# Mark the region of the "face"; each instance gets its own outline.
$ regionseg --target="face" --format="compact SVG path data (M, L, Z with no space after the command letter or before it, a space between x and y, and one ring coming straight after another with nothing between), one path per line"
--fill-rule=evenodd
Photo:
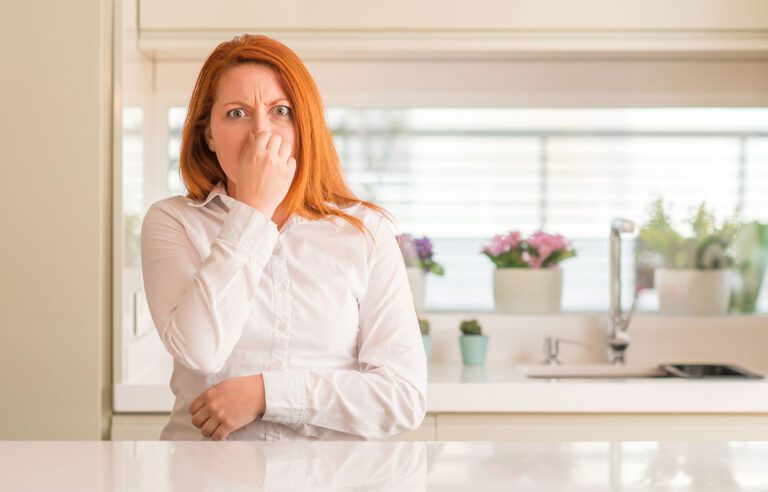
M283 141L289 143L295 157L295 132L292 105L281 85L276 71L269 66L251 63L245 63L229 69L220 76L208 127L205 134L208 147L217 154L218 161L228 179L228 191L232 195L231 184L236 184L238 165L250 132L258 133L264 131L279 135Z

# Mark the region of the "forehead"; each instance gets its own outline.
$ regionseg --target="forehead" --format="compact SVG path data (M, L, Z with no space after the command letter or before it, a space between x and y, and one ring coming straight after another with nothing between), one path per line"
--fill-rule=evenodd
M229 68L223 72L218 81L216 89L216 99L229 98L252 100L258 98L273 100L279 97L287 97L276 70L265 64L245 63Z

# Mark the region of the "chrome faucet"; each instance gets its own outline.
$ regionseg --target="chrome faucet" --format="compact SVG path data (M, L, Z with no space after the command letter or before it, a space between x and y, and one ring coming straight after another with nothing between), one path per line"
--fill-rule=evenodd
M592 351L589 345L583 342L559 338L557 337L547 336L544 340L544 353L545 357L543 364L555 366L561 364L558 358L559 354L559 348L561 343L569 344L583 347L588 351Z
M614 218L611 223L610 246L610 310L608 318L607 340L608 358L611 364L625 364L625 353L630 341L630 337L628 333L628 324L634 312L637 296L635 296L632 306L628 314L623 313L621 305L621 234L634 232L634 223L626 219Z

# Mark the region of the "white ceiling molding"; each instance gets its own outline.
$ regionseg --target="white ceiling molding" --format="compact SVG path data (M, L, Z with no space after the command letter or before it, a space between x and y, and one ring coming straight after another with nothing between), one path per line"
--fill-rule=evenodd
M138 49L155 59L201 59L219 43L243 32L266 34L287 44L306 60L487 59L595 57L599 58L712 57L768 58L768 0L758 0L376 0L232 0L212 6L209 0L139 0L136 20Z
M441 30L496 31L537 30L541 31L670 30L732 30L764 30L768 21L768 7L765 0L446 0L231 0L214 4L208 0L138 0L139 6L137 19L141 29L156 30L218 30L237 31L254 28L270 31L306 30L317 31L437 31Z

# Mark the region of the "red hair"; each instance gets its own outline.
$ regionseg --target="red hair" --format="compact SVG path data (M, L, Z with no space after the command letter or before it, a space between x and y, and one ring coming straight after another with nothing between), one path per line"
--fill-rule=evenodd
M266 36L244 34L221 44L208 56L200 72L193 91L182 133L179 163L182 180L188 190L187 197L196 200L204 200L219 180L226 182L226 175L219 164L216 154L206 146L204 133L210 122L211 109L214 103L218 80L225 71L235 66L246 63L266 64L275 70L283 88L292 104L296 137L294 151L297 167L288 193L278 208L288 216L294 213L316 221L333 215L344 219L362 233L366 229L360 219L327 204L343 207L359 203L390 218L386 211L373 203L358 199L345 183L331 133L324 118L324 106L316 84L304 64L292 50L283 44Z

